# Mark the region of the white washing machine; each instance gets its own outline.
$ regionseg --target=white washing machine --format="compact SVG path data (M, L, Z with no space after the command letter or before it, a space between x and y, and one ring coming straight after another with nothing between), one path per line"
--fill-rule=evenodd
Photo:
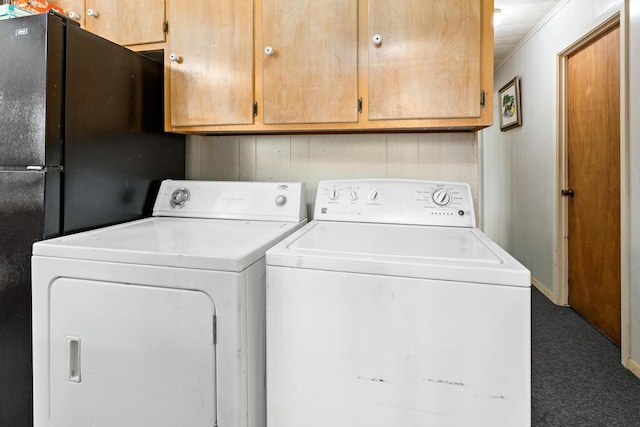
M314 220L267 252L267 425L277 427L502 426L530 426L530 272L477 228L469 185L458 183L402 180L350 180L320 182L314 209Z
M265 427L265 371L264 346L265 250L306 223L305 191L302 183L264 183L185 181L163 181L151 218L35 243L33 251L34 426L39 427L136 426L165 427Z

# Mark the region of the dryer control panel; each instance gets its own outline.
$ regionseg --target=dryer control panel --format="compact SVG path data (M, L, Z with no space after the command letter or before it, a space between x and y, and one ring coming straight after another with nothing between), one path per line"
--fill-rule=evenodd
M261 182L174 180L164 180L161 185L154 207L153 216L189 217L198 218L233 219L299 222L306 219L306 201L304 184L299 182Z
M321 181L318 185L314 211L314 220L384 223L444 226L463 227L476 227L475 214L470 186L465 183L419 180L385 179L365 179L363 180L341 180Z

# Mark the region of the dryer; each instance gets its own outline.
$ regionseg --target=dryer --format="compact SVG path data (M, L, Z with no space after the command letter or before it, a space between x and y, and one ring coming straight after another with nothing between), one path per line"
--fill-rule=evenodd
M306 223L305 185L298 183L163 181L150 218L40 242L33 246L34 413L35 427L139 426L265 427L265 340L264 335L265 289L265 250Z
M319 182L313 221L267 251L267 424L282 427L486 426L526 426L530 424L530 272L477 228L470 187L463 183L387 179Z

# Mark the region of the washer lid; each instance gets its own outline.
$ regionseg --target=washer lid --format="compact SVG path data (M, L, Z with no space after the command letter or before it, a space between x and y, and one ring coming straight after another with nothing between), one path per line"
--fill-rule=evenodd
M300 222L225 220L188 218L171 218L155 217L43 241L33 244L33 255L110 262L240 272L261 258L268 248L303 225L306 221Z
M528 287L530 286L530 274L528 270L479 230L475 228L466 228L317 221L312 222L267 252L267 265L278 266L429 279Z

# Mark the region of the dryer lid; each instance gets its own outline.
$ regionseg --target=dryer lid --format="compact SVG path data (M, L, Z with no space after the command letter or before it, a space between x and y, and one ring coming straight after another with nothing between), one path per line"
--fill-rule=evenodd
M41 256L134 264L240 272L264 256L267 249L303 225L307 221L299 222L229 220L189 218L171 218L155 217L43 241L34 244L33 254Z
M312 221L312 222L267 252L267 265L403 277L516 286L530 286L530 272L477 228L444 227L346 222Z

